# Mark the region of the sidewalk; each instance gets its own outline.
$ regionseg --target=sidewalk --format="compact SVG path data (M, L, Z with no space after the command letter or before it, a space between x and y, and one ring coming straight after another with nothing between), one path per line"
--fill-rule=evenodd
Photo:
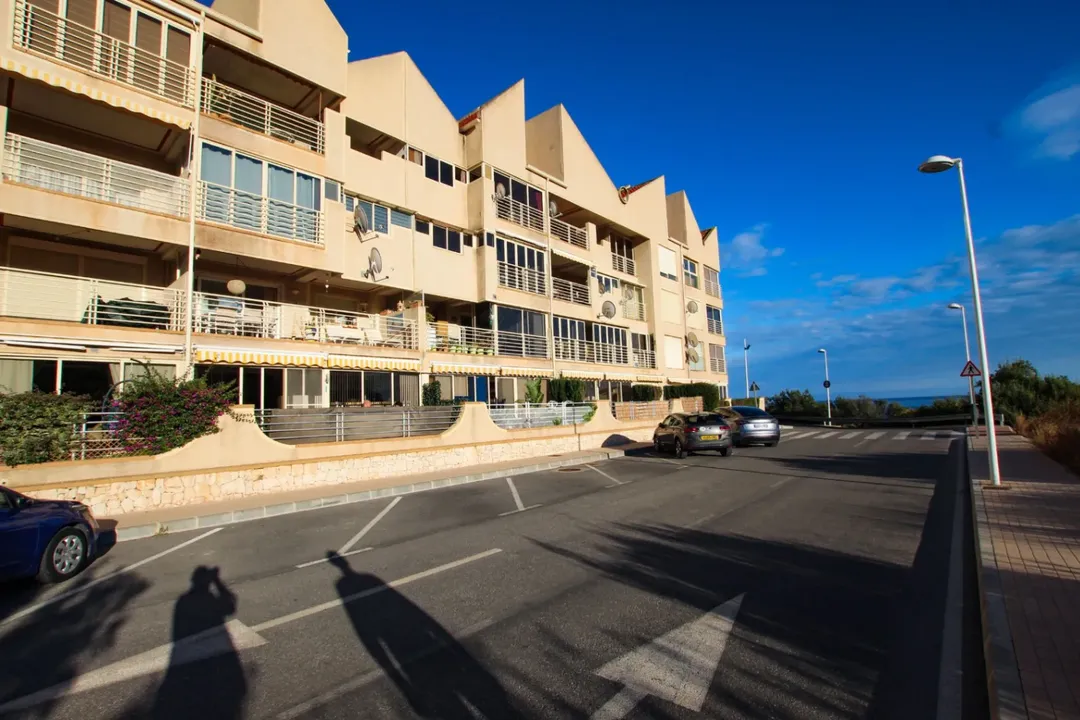
M136 539L161 534L213 527L325 507L413 493L437 488L535 472L573 465L604 461L642 447L649 447L650 443L631 443L614 447L523 459L500 463L367 481L313 487L295 491L257 495L237 500L192 505L162 510L124 514L116 517L98 519L104 530L115 530L117 541Z
M1016 718L1080 720L1080 479L1044 455L1026 439L1016 435L1000 435L999 439L999 461L1004 489L989 488L985 437L972 438L974 450L969 453L981 569L980 585L983 593L987 664L992 706L998 706L994 717L1009 720Z

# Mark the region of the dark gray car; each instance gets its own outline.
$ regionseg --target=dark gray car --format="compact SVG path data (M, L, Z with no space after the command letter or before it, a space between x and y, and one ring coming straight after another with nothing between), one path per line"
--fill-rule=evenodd
M736 447L744 447L751 444L762 444L772 447L779 443L781 435L780 423L776 419L760 408L752 406L734 406L720 411L727 419L732 428L733 440Z
M654 431L654 447L657 452L670 451L680 458L685 457L686 453L707 450L715 450L725 457L731 454L733 446L732 429L726 417L718 413L676 413L665 418Z

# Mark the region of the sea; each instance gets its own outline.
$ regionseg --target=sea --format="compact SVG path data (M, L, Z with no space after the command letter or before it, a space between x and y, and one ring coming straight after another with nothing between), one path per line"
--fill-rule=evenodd
M893 402L908 408L915 408L930 405L937 399L966 399L967 395L939 395L937 396L922 396L910 397L888 398L882 398L889 402Z

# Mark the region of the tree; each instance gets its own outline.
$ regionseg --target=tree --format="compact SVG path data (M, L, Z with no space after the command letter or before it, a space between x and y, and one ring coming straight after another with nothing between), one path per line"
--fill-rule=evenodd
M824 404L815 400L809 390L783 390L766 400L766 409L770 414L779 415L804 416L824 416L826 413Z
M1015 424L1017 416L1034 417L1044 414L1054 405L1070 401L1080 401L1080 385L1063 376L1041 376L1029 361L1018 359L1000 365L990 377L996 412L1005 415L1007 424ZM979 382L979 402L982 400L982 384Z
M526 382L526 401L531 404L540 404L544 402L544 398L543 381L538 378Z

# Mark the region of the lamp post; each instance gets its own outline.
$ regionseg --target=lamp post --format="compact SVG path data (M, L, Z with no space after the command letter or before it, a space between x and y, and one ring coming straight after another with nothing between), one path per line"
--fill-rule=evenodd
M822 348L817 351L824 355L825 379L824 386L826 391L827 405L827 424L831 427L831 383L829 379L828 362L828 358L827 349Z
M748 370L748 352L751 346L744 337L744 363L745 385L746 390L744 397L749 399L750 395L750 384Z
M955 166L958 170L964 219L969 265L972 284L973 300L979 355L983 373L989 373L988 356L977 270L977 266L962 159L938 155L931 157L919 166L919 171L930 174L943 172ZM991 483L996 487L1001 484L998 460L997 444L991 386L988 375L984 375L983 390L984 417L987 430L987 448Z
M948 305L949 310L961 310L966 357L966 361L970 362L971 358L969 340L966 319L966 311L964 306L959 303L952 303ZM974 388L974 377L968 377L969 387L969 398L972 408L973 420L973 424L977 429L978 425L978 413L975 401Z

